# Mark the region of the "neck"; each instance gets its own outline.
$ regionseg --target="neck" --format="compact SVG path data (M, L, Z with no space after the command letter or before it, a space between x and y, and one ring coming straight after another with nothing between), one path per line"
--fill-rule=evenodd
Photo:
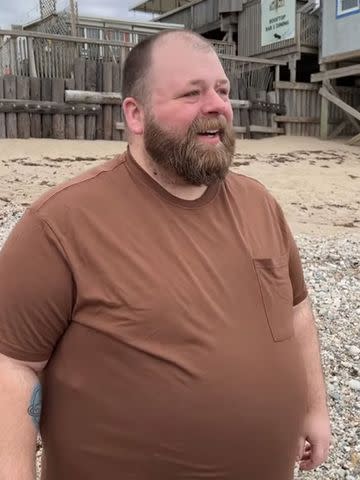
M134 144L129 145L130 152L134 159L143 170L166 190L173 195L184 200L195 200L201 197L208 187L205 185L195 186L187 183L182 179L176 175L172 175L168 172L162 169L157 163L153 161L142 147Z

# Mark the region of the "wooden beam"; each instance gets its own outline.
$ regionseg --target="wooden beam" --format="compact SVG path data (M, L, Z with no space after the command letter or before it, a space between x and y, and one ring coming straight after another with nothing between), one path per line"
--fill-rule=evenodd
M360 143L360 133L350 139L348 142L349 145L355 145L359 143Z
M299 124L303 123L312 124L319 124L320 122L320 118L318 117L305 117L285 116L275 116L275 121L281 123L295 123Z
M254 57L234 56L232 55L221 54L219 55L218 55L220 59L224 59L238 61L246 63L255 63L269 65L279 65L286 66L287 62L283 60L277 60L269 59Z
M325 80L329 80L339 78L347 77L349 76L360 75L360 64L356 64L358 65L354 65L347 67L345 67L329 70L323 72L317 73L311 75L311 82L319 82Z
M346 103L329 92L326 88L322 87L319 92L321 96L331 102L337 106L345 112L349 114L353 117L360 121L360 112L355 109L347 104Z
M0 36L4 35L8 36L12 38L23 37L27 37L44 39L48 39L56 41L67 42L72 42L86 44L91 44L113 46L120 46L132 48L135 44L128 42L116 41L98 40L64 35L46 34L48 33L37 32L22 30L0 30Z
M110 104L121 105L122 101L121 93L117 92L102 92L79 90L65 90L65 102L72 103L78 103L78 102L90 104Z
M0 112L3 113L25 113L23 112L41 114L62 114L83 115L90 114L95 115L101 111L101 105L91 104L93 105L82 104L70 105L72 104L61 103L50 101L22 100L14 99L6 99L0 98Z
M333 55L321 58L320 60L320 64L335 63L347 60L360 59L360 49L356 49L358 50L351 50L353 51Z
M252 108L251 107L251 102L247 100L241 100L231 99L230 102L233 108L246 109Z
M249 130L254 133L260 133L279 134L284 134L284 130L283 128L267 126L255 125L250 125Z
M278 82L274 82L274 88L279 89L301 90L305 90L314 91L319 89L320 88L316 85L308 84L310 83L294 82L280 81Z
M341 99L340 96L331 83L330 80L324 80L323 84L324 88L325 86L329 92L339 99ZM360 127L356 120L352 117L349 113L345 112L345 116L346 116L348 120L353 126L357 131L360 131Z

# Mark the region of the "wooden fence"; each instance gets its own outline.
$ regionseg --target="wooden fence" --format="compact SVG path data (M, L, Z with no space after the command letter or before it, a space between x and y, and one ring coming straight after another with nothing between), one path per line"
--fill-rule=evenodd
M120 76L121 68L120 64L110 62L100 63L79 58L74 63L74 78L67 79L59 78L38 78L9 75L0 78L0 138L24 138L89 139L121 140L121 132L116 129L116 122L121 122L121 108L120 103L115 105L81 104L73 104L65 103L65 90L83 90L105 92L120 92Z
M274 86L278 93L279 102L285 105L286 111L286 115L275 116L275 120L278 124L283 126L286 135L309 136L320 137L320 122L321 100L319 93L319 86L309 83L275 82ZM351 105L360 105L360 87L344 87L338 86L337 90L342 100ZM333 129L344 119L344 113L332 103L329 110L329 122ZM356 134L356 130L350 126L343 130L342 134L346 136Z

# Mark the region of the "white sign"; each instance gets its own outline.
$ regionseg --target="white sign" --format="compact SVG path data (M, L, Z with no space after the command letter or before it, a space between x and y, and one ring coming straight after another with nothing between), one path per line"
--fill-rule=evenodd
M262 29L261 36L261 45L264 46L279 42L283 40L290 39L295 37L296 13L296 0L261 0L261 25Z

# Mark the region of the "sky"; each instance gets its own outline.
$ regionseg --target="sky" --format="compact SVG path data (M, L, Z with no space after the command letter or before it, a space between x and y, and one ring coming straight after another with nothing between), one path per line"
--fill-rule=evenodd
M120 19L130 19L141 21L150 17L140 13L129 12L128 8L139 2L136 0L78 0L79 15L84 15L104 17L112 17ZM23 24L39 18L39 0L0 0L0 28L10 28L10 24ZM62 10L69 4L69 0L57 0L57 9Z

